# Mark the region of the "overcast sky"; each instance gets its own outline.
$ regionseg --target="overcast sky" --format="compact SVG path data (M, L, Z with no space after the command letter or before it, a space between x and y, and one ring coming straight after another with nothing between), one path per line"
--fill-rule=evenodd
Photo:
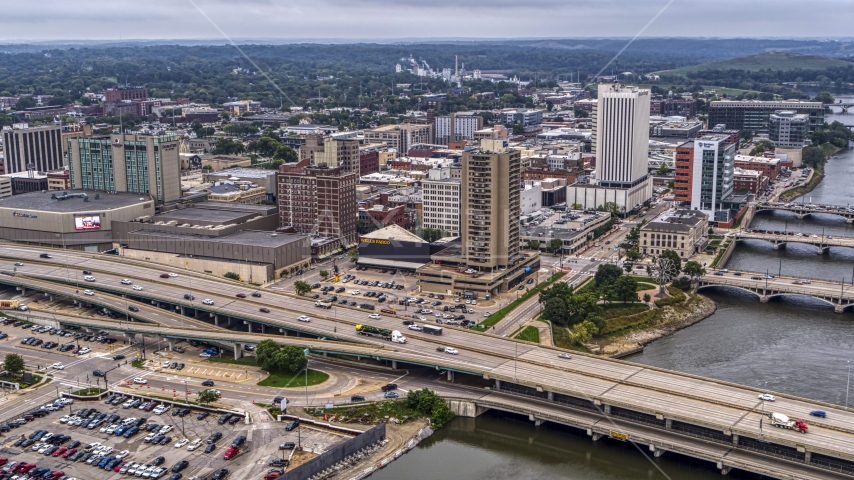
M342 38L351 39L469 37L485 38L544 37L557 38L580 37L632 37L671 0L257 0L6 0L0 8L0 41L43 40L214 39L223 37L194 6L193 1L229 36L236 38L275 38L279 39ZM645 32L643 36L769 37L851 37L854 30L854 0L675 0Z

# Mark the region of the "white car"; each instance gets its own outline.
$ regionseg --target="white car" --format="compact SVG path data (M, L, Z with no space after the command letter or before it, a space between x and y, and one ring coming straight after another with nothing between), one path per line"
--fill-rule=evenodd
M159 434L165 434L169 432L173 429L173 426L169 425L164 425L160 430Z
M450 347L445 347L445 353L450 353L448 354L456 355L459 353L458 350L455 349Z
M163 406L157 406L153 411L154 414L159 415L163 414L166 410L167 409Z
M202 439L197 439L190 443L190 444L187 449L189 451L193 451L199 447L202 443Z
M163 368L168 368L170 366L171 362L167 361L164 361L162 365Z
M124 450L122 451L121 451L114 456L117 458L122 459L129 455L129 450Z
M311 321L310 317L306 316L302 315L304 316L300 316L296 319L302 322L309 322Z
M66 424L70 420L70 416L66 416L68 415L64 416L58 421L62 424Z
M143 287L138 285L133 285L133 290L138 291L142 291L143 289Z
M87 275L83 277L85 281L90 282L95 282L96 280L94 276L90 275Z
M91 350L89 347L85 347L81 349L80 349L78 353L81 354L86 354L92 351Z
M212 355L206 352L202 352L198 355L201 357L206 358L210 358L211 356Z
M470 304L473 302L469 299L468 298L465 302L465 304Z
M765 393L766 394L759 394L758 397L761 400L765 401L774 402L777 398L773 395Z
M413 325L409 325L408 328L409 330L418 331L422 331L423 329L422 327L414 324Z
M189 443L189 440L187 439L182 439L175 444L175 448L181 448Z
M101 430L101 432L104 432L109 434L113 434L121 425L117 424L112 424Z
M53 368L59 370L64 370L64 368L65 368L63 364L59 362L58 362L49 366L49 368Z
M471 303L471 305L477 305L477 301L473 299Z
M102 455L107 455L113 452L113 447L107 446L103 446L98 450L100 450L99 454Z
M178 276L178 275L174 273L170 273L167 275L171 278L174 278Z
M430 309L424 309L420 312L423 314L431 314L434 312Z
M128 279L122 279L121 282L121 284L127 285L131 285L132 283L132 281Z
M88 296L93 296L94 294L95 293L91 290L84 290L84 294Z
M423 322L426 322L427 318L423 316L419 316L418 319Z
M374 319L379 319L382 317L378 314L374 313L369 315L369 318Z
M147 380L143 378L139 377L137 377L133 379L133 383L142 385L147 384Z
M567 353L561 353L557 356L560 358L567 359L571 359L571 355Z
M349 293L352 295L359 295L361 293L360 290L353 290Z
M214 302L212 300L208 299L204 299L202 302L203 304L208 305L214 305Z

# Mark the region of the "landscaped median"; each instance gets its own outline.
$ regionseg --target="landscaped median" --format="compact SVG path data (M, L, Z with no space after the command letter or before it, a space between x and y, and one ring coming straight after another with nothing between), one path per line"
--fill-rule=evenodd
M475 330L483 331L498 323L517 307L535 295L539 295L540 291L546 288L564 276L565 272L560 272L553 275L545 281L540 283L534 288L528 291L517 299L491 315L476 327Z

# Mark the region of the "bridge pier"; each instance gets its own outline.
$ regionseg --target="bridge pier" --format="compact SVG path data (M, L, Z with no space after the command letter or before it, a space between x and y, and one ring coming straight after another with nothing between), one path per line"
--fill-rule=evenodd
M786 248L786 243L784 242L775 242L772 244L772 248L775 252L776 251L783 249L785 250Z
M534 422L535 423L535 427L542 425L545 421L546 420L538 419L532 414L529 414L529 420Z
M446 377L447 381L452 383L454 382L454 378L455 376L453 371L451 370L447 370L447 372Z
M179 311L180 315L184 316L185 314L185 310L184 306L180 305L177 306L177 307Z
M599 440L600 439L604 436L604 434L593 432L592 429L588 428L587 431L588 436L590 436L594 442Z
M397 370L397 361L392 359L391 364L392 369Z
M853 223L854 223L854 217L846 217L846 223L850 224Z
M547 392L547 397L548 401L554 401L554 393L550 391Z
M15 288L17 289L16 290L20 291L22 296L27 296L27 290L25 287L19 286Z
M739 435L735 434L733 434L732 437L732 444L737 447L739 444Z
M795 215L797 216L798 219L802 219L807 215L805 214L799 213Z
M474 418L489 410L489 408L477 405L473 402L461 400L448 400L448 408L456 415L461 417Z
M663 455L666 451L665 449L658 447L657 447L653 444L649 444L649 450L654 453L653 454L655 458L658 458Z
M243 348L243 344L238 343L234 343L234 359L237 360L241 358L242 358Z
M849 305L847 305L838 304L834 306L834 309L835 313L844 313L845 308Z
M766 295L762 295L759 297L760 303L768 303L770 297Z
M666 419L665 420L665 429L667 430L671 430L672 428L672 420L668 418Z
M809 451L805 451L804 454L805 458L804 463L809 464L811 463L811 452Z
M170 352L174 351L175 345L175 340L173 339L167 339L168 348Z
M730 471L732 467L730 466L725 465L721 462L718 462L717 465L718 469L720 470L722 475L727 475Z
M214 325L218 327L219 325L219 314L212 314L214 318Z
M606 404L606 405L603 406L603 410L606 416L611 414L611 405Z
M830 247L828 246L817 246L817 250L818 250L817 254L819 255L823 255L831 253L830 252Z
M494 389L496 390L500 390L501 388L501 381L497 379L495 379L495 384Z

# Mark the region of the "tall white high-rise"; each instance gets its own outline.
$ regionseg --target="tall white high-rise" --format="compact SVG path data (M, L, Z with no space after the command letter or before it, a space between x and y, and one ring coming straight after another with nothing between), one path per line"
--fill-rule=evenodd
M614 83L615 84L600 84L598 90L598 102L596 114L596 153L597 176L601 185L607 187L629 188L648 178L648 156L650 97L649 91Z
M652 198L652 181L648 174L650 91L614 83L598 85L598 101L593 113L596 171L595 180L588 184L573 184L567 188L567 204L577 203L586 208L596 208L608 203L614 203L626 214L640 207Z

